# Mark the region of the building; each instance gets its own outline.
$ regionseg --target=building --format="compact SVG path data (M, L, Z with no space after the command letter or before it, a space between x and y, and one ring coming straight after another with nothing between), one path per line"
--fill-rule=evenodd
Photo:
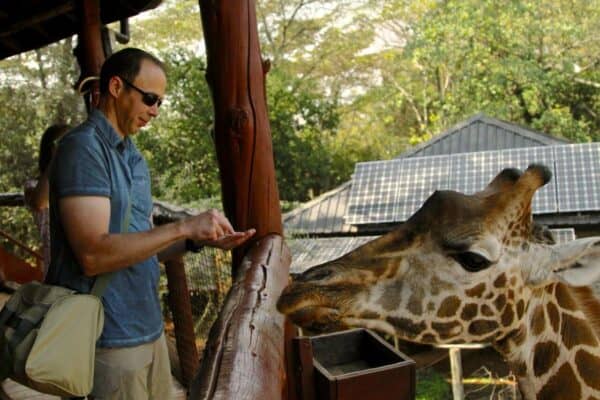
M600 233L600 143L576 144L510 123L478 114L424 143L409 150L392 160L357 163L351 180L284 215L285 230L293 256L292 271L298 272L316 264L338 257L377 236L389 231L412 215L434 190L457 190L469 194L482 189L488 181L505 167L525 168L532 163L543 163L553 171L553 178L534 198L533 211L536 221L551 228L558 241L570 240L577 236L588 236Z

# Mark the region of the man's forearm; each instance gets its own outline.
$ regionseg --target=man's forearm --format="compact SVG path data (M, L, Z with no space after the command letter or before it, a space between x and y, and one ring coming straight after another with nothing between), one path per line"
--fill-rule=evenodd
M122 269L147 259L163 251L169 251L164 254L174 256L180 242L183 243L185 238L179 222L175 222L157 227L149 231L132 233L107 234L103 235L96 241L90 244L79 253L79 260L86 275L91 276Z

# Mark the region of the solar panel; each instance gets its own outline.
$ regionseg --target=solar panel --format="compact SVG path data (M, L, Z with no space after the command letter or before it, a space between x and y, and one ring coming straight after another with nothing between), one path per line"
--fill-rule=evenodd
M454 156L450 185L451 189L467 194L471 194L481 190L502 170L506 168L517 168L524 171L531 163L542 164L553 170L554 166L554 154L551 147L539 146L537 147L513 149L501 151L491 151L460 154ZM536 192L532 205L532 211L537 214L554 213L559 209L556 199L556 183L554 179Z
M600 210L600 143L586 143L584 144L558 146L554 147L556 166L556 172L555 177L557 184L558 209L562 212L568 212L596 210Z
M498 152L494 151L489 151L485 152L478 152L453 155L453 167L449 181L449 189L457 191L466 194L472 194L482 190L496 174L501 171L497 168L498 162Z
M397 203L394 209L394 216L393 221L402 221L408 219L416 210L420 208L427 198L436 190L443 190L448 189L448 186L451 168L450 164L451 156L440 156L409 158L405 159L401 166L402 173L396 183L397 197Z
M346 223L354 225L404 221L410 217L423 203L433 191L451 189L467 194L471 194L481 190L504 168L517 168L524 171L532 163L547 165L553 173L553 179L537 191L533 199L532 210L534 214L548 214L562 212L600 210L600 143L590 143L556 146L540 146L534 147L427 157L418 157L357 164L345 217Z
M295 273L300 273L314 266L336 259L360 246L361 245L377 238L376 236L361 236L359 237L341 237L313 239L308 238L302 239L288 239L286 242L292 254L292 263L290 268L290 272Z
M564 243L571 241L576 239L575 230L572 228L563 228L559 229L549 229L552 234L557 244Z
M348 205L346 224L364 224L374 222L394 221L394 209L396 202L396 183L401 172L400 168L401 160L393 160L389 161L385 161L358 163L355 168L355 172L352 183Z

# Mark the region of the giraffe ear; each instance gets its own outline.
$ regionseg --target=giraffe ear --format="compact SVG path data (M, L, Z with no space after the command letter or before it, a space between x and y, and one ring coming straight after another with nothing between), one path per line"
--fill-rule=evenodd
M572 286L588 286L600 278L600 237L595 237L591 238L580 239L558 245L553 246L552 272L555 278Z

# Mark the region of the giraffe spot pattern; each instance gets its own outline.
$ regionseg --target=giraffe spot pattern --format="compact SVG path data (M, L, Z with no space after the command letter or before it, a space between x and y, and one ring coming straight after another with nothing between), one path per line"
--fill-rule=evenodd
M436 338L433 334L429 333L425 333L421 338L419 341L419 342L424 343L434 343L436 342Z
M441 340L445 340L458 335L458 334L462 333L462 327L460 323L456 321L449 322L433 322L431 325L433 330L437 332Z
M381 318L380 314L372 311L366 311L359 314L359 318L366 319L381 319Z
M478 305L473 303L469 303L464 306L462 311L461 314L461 319L465 321L469 321L473 319L477 314L478 309Z
M448 282L442 280L438 277L434 275L431 280L431 287L430 285L431 294L434 295L434 296L438 294L442 291L448 291L453 289L453 285Z
M516 335L513 338L514 343L516 346L520 346L524 343L527 336L527 327L524 325L520 325Z
M537 399L553 400L579 399L581 396L581 388L576 376L575 375L571 366L567 363L564 363L559 369L548 381L537 395Z
M556 343L547 341L545 342L541 342L536 344L534 349L533 368L535 376L539 377L549 371L556 361L559 355L560 351Z
M506 297L504 294L500 294L494 301L494 304L496 308L498 311L502 311L503 307L506 305Z
M384 310L389 311L396 310L401 301L400 296L401 291L402 293L403 284L401 280L395 280L384 287L383 292L378 302L382 306Z
M575 359L575 363L579 372L581 377L587 385L593 388L598 391L600 391L600 379L598 379L598 371L600 371L600 360L595 356L584 350L581 350L576 353Z
M512 307L506 307L501 317L501 321L502 325L506 327L511 325L514 319L514 312Z
M469 333L476 336L479 336L487 334L497 329L499 325L496 321L490 320L473 320L469 325Z
M421 315L423 311L423 306L422 302L423 302L424 293L422 291L419 293L415 293L411 294L411 295L408 302L407 307L410 312L415 315Z
M481 307L481 312L483 316L493 316L494 314L494 313L491 307L486 304L483 304Z
M481 283L471 288L466 290L465 292L468 297L480 298L484 292L486 288L486 284L485 283Z
M550 323L554 332L557 333L559 332L559 322L560 324L558 308L552 303L547 303L546 307L547 311L550 321Z
M576 310L577 306L574 300L567 287L562 284L558 284L560 285L556 285L556 294L555 296L558 302L559 307L568 310Z
M396 328L409 338L414 338L427 328L426 323L422 321L417 323L416 323L409 319L389 316L386 319L386 321Z
M561 335L565 346L570 350L575 346L581 344L592 346L597 346L597 341L593 332L585 321L564 313L562 314Z
M506 275L505 274L502 274L493 282L493 286L497 288L500 288L505 286L507 281Z
M534 310L530 322L531 332L537 336L544 331L545 325L545 321L544 308L539 304Z
M519 320L523 317L524 310L525 308L525 304L523 300L519 300L517 304L517 316Z
M439 310L438 308L437 316L442 318L445 317L450 317L455 316L461 304L461 300L456 296L449 296L444 299L441 304Z

